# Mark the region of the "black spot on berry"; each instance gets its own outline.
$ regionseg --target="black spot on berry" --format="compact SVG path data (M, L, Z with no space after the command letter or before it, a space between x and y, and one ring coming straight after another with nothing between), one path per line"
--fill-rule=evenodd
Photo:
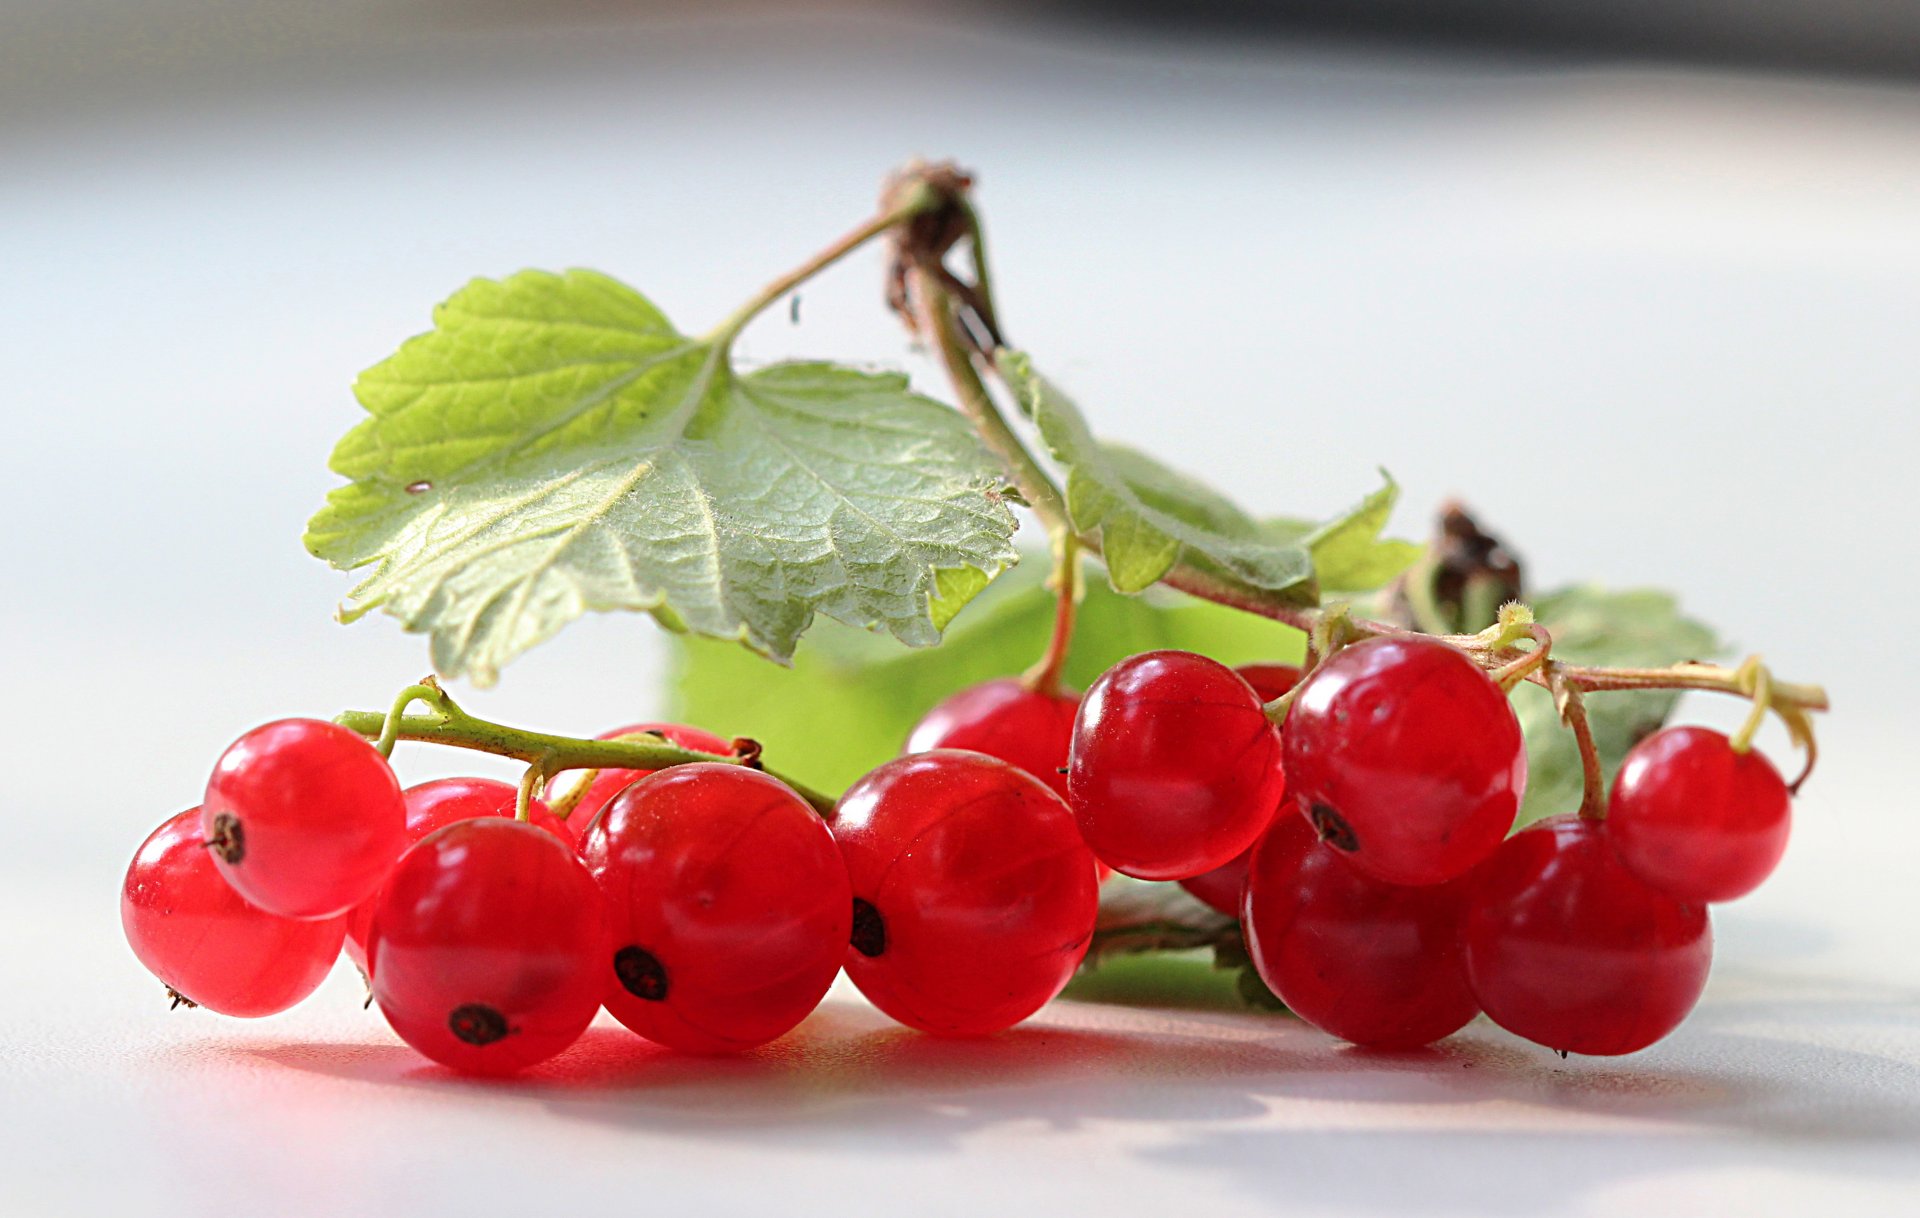
M448 1023L451 1032L459 1041L478 1047L494 1043L506 1037L510 1029L504 1016L492 1007L483 1004L469 1003L455 1008L450 1014Z
M669 984L666 970L656 957L637 945L628 945L618 950L614 957L614 970L623 987L636 997L649 1001L663 1001L668 994Z
M1316 802L1309 807L1309 818L1320 839L1337 849L1347 853L1356 853L1360 846L1357 837L1348 822L1331 806Z
M231 865L240 864L245 857L245 836L242 822L231 813L221 812L215 816L212 826L212 835L205 843L221 860Z
M879 956L886 950L887 940L885 924L880 912L871 904L863 899L856 897L853 901L852 931L850 938L851 947L870 958Z

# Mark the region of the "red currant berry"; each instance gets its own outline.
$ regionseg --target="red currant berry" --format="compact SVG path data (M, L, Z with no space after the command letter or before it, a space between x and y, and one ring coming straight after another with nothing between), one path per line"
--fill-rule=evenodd
M573 806L565 820L580 841L599 813L613 797L637 780L657 771L641 769L610 768L593 771L585 792ZM613 740L650 733L657 734L673 745L694 751L729 756L734 748L731 742L699 728L671 723L647 722L616 728L601 734L598 739ZM551 803L569 793L585 774L571 773L556 776L547 786L546 797Z
M337 916L373 894L405 845L402 792L385 758L362 737L325 721L289 718L249 731L225 751L214 768L202 807L203 834L224 877L251 904L286 917L317 918Z
M1005 678L965 688L938 703L914 726L904 749L910 754L944 748L974 751L1005 760L1042 780L1065 799L1067 782L1062 770L1067 762L1079 697L1072 694L1043 694L1025 688L1018 679Z
M609 804L581 846L608 904L611 948L600 964L604 1006L627 1027L651 1041L686 1052L715 1053L748 1049L783 1035L814 1010L839 972L851 931L852 896L844 864L825 823L807 803L773 777L735 765L699 762L666 769L628 787Z
M1180 886L1200 901L1219 912L1234 917L1239 917L1254 850L1250 848L1227 863L1210 871L1180 880Z
M465 777L434 780L404 790L405 840L409 846L448 824L476 817L515 817L517 808L517 788L506 783L486 778ZM345 954L365 974L367 970L365 947L378 892L346 914ZM536 799L529 804L530 823L573 845L573 838L565 823L554 816L544 803Z
M284 1010L301 1001L325 979L340 949L345 919L299 920L272 915L247 903L220 874L201 834L201 809L195 808L168 819L147 838L129 865L122 891L120 916L129 943L139 960L180 998L225 1015L257 1018Z
M1243 924L1248 950L1263 981L1301 1018L1330 1034L1363 1046L1412 1049L1459 1031L1479 1010L1467 981L1462 934L1468 891L1467 880L1421 887L1392 886L1363 874L1335 849L1321 842L1305 820L1290 816L1277 820L1255 849L1246 891Z
M1302 669L1296 665L1272 663L1254 663L1235 667L1234 671L1241 676L1264 702L1270 702L1289 692L1301 679Z
M1069 772L1070 803L1086 841L1100 860L1122 873L1149 880L1183 879L1220 867L1247 849L1271 820L1281 789L1278 737L1263 713L1261 701L1244 679L1213 660L1187 652L1159 651L1135 656L1113 666L1089 689L1076 721Z
M942 750L896 758L863 777L842 797L831 826L852 884L852 932L844 963L849 977L878 1008L902 1023L937 1034L978 1035L1005 1029L1032 1014L1064 988L1088 948L1098 907L1094 862L1075 827L1070 811L1051 790L1023 770L982 754Z
M1700 726L1666 728L1644 739L1627 754L1612 791L1606 820L1607 832L1623 863L1644 881L1685 901L1726 902L1753 892L1771 873L1784 853L1792 818L1788 787L1769 761L1757 751L1736 752L1725 735Z
M1504 693L1467 654L1437 639L1415 635L1393 635L1362 641L1336 652L1307 678L1284 723L1283 764L1293 799L1324 840L1346 853L1359 869L1387 883L1411 885L1440 883L1461 875L1490 854L1510 831L1524 788L1527 762L1519 724Z
M458 821L427 836L408 850L391 872L377 904L368 942L373 998L400 1038L431 1059L467 1074L507 1074L551 1057L575 1043L601 1004L600 969L607 949L604 904L592 877L573 849L550 833L511 819L488 817Z
M1239 918L1253 847L1223 865L1207 872L1180 880L1181 886L1200 901L1228 916ZM1285 695L1298 681L1302 672L1297 666L1266 663L1241 665L1233 670L1245 680L1264 703ZM1276 799L1276 812L1285 805L1284 772Z
M1711 929L1705 906L1682 902L1641 882L1619 861L1601 823L1568 814L1539 822L1510 838L1470 880L1474 888L1465 933L1469 982L1482 1007L1497 1024L1529 1040L1568 1054L1617 1055L1644 1049L1672 1031L1692 1009L1705 986L1711 958Z

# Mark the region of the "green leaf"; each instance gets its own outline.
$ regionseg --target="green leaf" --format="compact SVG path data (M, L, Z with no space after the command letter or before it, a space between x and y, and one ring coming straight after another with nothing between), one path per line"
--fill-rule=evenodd
M1398 485L1382 470L1384 485L1347 512L1323 524L1287 519L1267 520L1262 526L1273 539L1305 545L1311 557L1316 578L1322 589L1361 593L1381 587L1405 571L1420 557L1424 547L1414 542L1381 537L1398 495Z
M1098 534L1110 582L1115 590L1132 594L1153 585L1178 563L1188 561L1263 592L1280 594L1302 605L1318 602L1311 557L1302 543L1270 538L1258 523L1222 496L1140 452L1096 440L1079 409L1059 389L1037 374L1024 352L1003 354L1001 366L1022 410L1034 421L1046 446L1066 472L1066 507L1077 530Z
M1021 673L1042 653L1053 622L1053 599L1043 585L1046 563L1036 555L985 589L972 609L953 624L940 648L909 651L887 638L824 622L803 641L791 669L774 669L739 649L696 638L674 638L670 716L733 736L750 736L765 744L770 764L812 785L837 791L898 751L914 723L934 703L970 683ZM1121 657L1157 648L1198 650L1231 664L1257 661L1296 662L1303 652L1303 637L1290 627L1157 588L1142 596L1124 596L1089 580L1064 677L1081 690Z
M355 391L369 415L336 446L330 468L349 479L312 519L305 539L310 551L343 569L370 567L345 618L383 607L411 630L431 633L435 668L487 684L507 662L588 610L648 610L671 628L738 641L783 662L818 613L916 645L937 643L942 621L1012 560L1014 519L997 492L999 473L959 414L908 390L906 379L819 363L790 363L737 373L725 346L681 335L646 298L606 276L577 270L474 281L435 310L435 328L361 376Z
M1623 667L1659 666L1716 656L1725 650L1710 628L1682 614L1671 595L1651 590L1608 591L1592 586L1577 586L1529 598L1537 620L1550 628L1554 638L1553 657L1574 663ZM1582 795L1582 768L1571 732L1561 723L1548 691L1525 683L1512 696L1526 738L1529 767L1527 793L1518 824L1577 809ZM1584 704L1609 783L1631 745L1663 724L1679 697L1674 691L1610 691L1586 695Z
M934 590L930 607L931 619L936 630L944 631L956 615L988 586L994 576L972 567L945 568L936 573Z

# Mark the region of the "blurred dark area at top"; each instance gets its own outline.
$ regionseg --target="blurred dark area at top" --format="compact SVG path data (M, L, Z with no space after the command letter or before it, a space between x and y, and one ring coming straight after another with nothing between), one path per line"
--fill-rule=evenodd
M758 26L792 30L818 21L824 38L842 45L865 24L909 35L915 29L973 30L1130 54L1195 53L1250 57L1320 52L1354 55L1392 54L1508 61L1520 66L1689 65L1901 80L1920 76L1920 0L327 0L0 0L0 126L142 107L148 100L386 75L453 65L444 48L507 33L516 43L510 60L523 67L560 66L592 54L616 56L664 27L683 40L691 29L713 51L766 51ZM774 53L804 59L810 37L775 35Z
M1411 47L1530 53L1568 60L1631 59L1900 78L1920 75L1920 0L1046 0L1040 3L1008 3L1004 9L1198 40L1335 38Z

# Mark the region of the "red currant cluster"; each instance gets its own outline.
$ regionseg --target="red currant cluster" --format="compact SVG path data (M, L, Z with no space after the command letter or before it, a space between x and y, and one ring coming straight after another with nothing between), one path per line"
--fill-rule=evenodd
M1707 903L1731 900L1756 889L1782 857L1790 823L1789 788L1766 758L1704 727L1673 727L1652 734L1627 755L1602 818L1561 814L1509 836L1525 789L1526 759L1520 727L1503 690L1467 653L1429 636L1393 634L1336 651L1295 693L1281 730L1270 727L1262 705L1289 693L1301 677L1294 667L1256 664L1235 671L1189 652L1139 654L1107 671L1080 702L1000 682L964 691L931 712L913 738L914 746L975 748L1049 775L1064 757L1065 793L1085 839L1103 862L1136 878L1172 881L1239 922L1259 976L1302 1019L1362 1046L1408 1048L1453 1034L1482 1010L1507 1030L1564 1053L1621 1054L1645 1048L1675 1029L1702 993L1712 953Z
M218 760L201 806L163 823L134 856L122 894L123 923L136 954L179 998L238 1017L282 1011L315 989L345 947L395 1032L425 1055L463 1072L505 1074L553 1056L576 1041L601 1007L645 1039L689 1053L741 1051L783 1035L815 1008L840 970L893 1019L936 1034L981 1035L1020 1022L1060 992L1089 951L1105 866L1145 880L1178 880L1203 901L1241 919L1249 953L1267 984L1306 1021L1358 1044L1411 1047L1451 1034L1483 1009L1500 1025L1562 1052L1630 1053L1671 1031L1700 994L1711 948L1705 904L1749 892L1779 859L1788 826L1788 790L1766 760L1700 728L1667 729L1644 741L1625 763L1605 821L1556 817L1508 838L1526 779L1521 733L1502 689L1465 652L1426 636L1388 636L1337 650L1295 690L1283 732L1270 724L1264 703L1292 691L1300 671L1273 665L1233 670L1193 653L1154 651L1116 664L1081 700L1000 680L960 692L927 714L901 757L875 769L842 795L829 822L787 784L734 758L648 770L604 769L544 801L489 779L441 779L402 791L382 751L348 728L310 719L274 722L247 733ZM698 753L732 755L730 743L690 727L638 724L601 739L645 734Z

